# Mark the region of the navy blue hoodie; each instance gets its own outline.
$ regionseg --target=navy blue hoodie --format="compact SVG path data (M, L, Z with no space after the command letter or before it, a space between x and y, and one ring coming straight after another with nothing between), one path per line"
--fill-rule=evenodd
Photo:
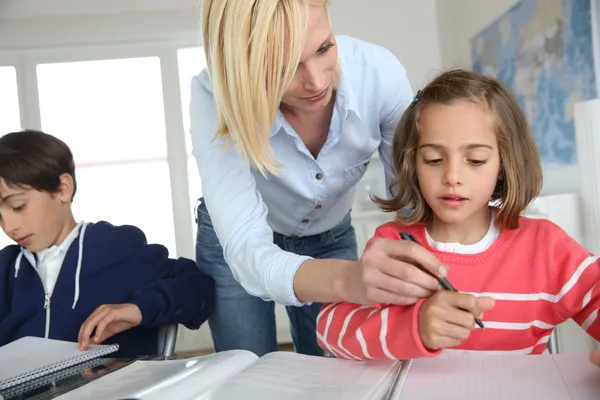
M51 297L49 307L45 307L45 291L40 277L17 245L8 246L0 251L0 346L25 336L45 337L47 329L49 338L76 342L81 325L97 307L103 304L133 303L139 307L143 318L140 325L109 338L105 343L119 343L120 350L112 356L123 357L132 357L157 354L159 327L175 323L180 323L191 329L198 329L213 311L215 291L213 278L199 271L194 261L182 258L176 260L168 258L168 251L163 245L147 244L145 236L141 230L132 226L114 226L106 222L99 222L94 224L83 224L78 236L68 248Z

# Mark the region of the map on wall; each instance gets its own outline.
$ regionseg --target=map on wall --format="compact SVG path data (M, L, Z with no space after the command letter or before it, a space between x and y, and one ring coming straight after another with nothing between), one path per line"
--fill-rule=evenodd
M544 165L549 166L576 164L574 113L574 105L578 102L596 97L597 93L593 49L591 10L591 0L521 0L505 14L482 31L471 41L473 68L477 72L494 76L504 82L516 96L528 119Z

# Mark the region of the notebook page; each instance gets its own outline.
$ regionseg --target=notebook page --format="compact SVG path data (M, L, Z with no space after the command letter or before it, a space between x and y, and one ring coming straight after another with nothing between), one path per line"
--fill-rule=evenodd
M0 347L0 382L30 371L63 361L70 358L79 356L83 357L86 353L105 348L111 347L107 345L91 345L87 352L82 352L79 348L77 343L34 337L25 337Z
M560 354L553 357L570 394L572 400L596 400L600 399L600 368L592 364L587 355L571 354Z
M256 361L258 357L250 352L239 350L233 350L207 356L175 360L153 361L138 361L88 384L59 397L60 400L111 399L134 399L155 400L162 399L195 400L214 385L218 385Z
M325 400L345 399L343 400L384 399L394 378L399 361L374 361L362 362L303 355L295 353L279 352L265 355L250 367L235 376L213 392L204 396L201 400L264 400L279 399L294 400L298 399Z
M492 400L520 399L537 400L569 400L569 394L558 370L550 355L533 356L485 354L470 353L462 354L442 355L436 358L414 360L399 399L440 400L450 400L481 399Z

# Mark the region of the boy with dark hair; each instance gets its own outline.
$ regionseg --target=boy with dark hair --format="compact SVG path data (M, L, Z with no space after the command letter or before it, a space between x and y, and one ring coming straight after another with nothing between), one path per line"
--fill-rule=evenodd
M90 343L118 343L120 347L117 356L128 357L157 354L159 327L179 323L196 330L208 318L214 307L214 280L199 270L193 261L181 258L170 259L165 246L147 243L144 233L134 226L114 226L107 222L89 223L75 221L70 205L76 190L75 167L72 153L66 144L53 136L37 131L23 131L0 136L0 226L9 237L19 244L0 249L0 346L25 336L35 336L78 342L84 351Z

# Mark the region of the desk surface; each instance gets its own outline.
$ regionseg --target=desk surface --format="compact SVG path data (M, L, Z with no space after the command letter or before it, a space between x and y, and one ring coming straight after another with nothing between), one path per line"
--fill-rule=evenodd
M132 363L139 359L126 359L104 358L96 360L92 367L87 364L73 367L77 370L72 375L65 377L59 377L55 379L40 379L38 387L29 389L31 383L25 384L2 391L0 391L0 400L19 400L23 399L36 400L44 400L53 399L70 391L82 386ZM155 356L141 359L157 359Z

